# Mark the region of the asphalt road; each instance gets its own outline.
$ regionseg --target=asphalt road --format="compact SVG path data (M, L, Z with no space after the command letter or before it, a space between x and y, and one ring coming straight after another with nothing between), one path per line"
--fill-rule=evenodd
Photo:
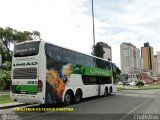
M75 111L70 111L64 112L60 111L38 112L15 112L13 108L12 109L4 110L0 111L3 115L6 114L9 119L26 120L50 120L48 119L57 120L146 120L144 119L160 120L160 90L158 89L156 90L127 90L121 91L113 95L106 97L95 97L87 99L84 99L81 103L68 106L70 108ZM36 106L37 109L38 108L50 107L51 108L58 108L57 110L61 110L59 108L67 108L67 107L59 105L53 105L51 106ZM1 120L1 115L0 118Z

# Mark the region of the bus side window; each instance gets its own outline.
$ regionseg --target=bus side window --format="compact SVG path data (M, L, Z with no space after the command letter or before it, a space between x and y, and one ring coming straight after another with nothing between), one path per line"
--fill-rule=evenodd
M112 82L112 81L111 77L99 76L96 77L97 81L97 84L111 84Z
M62 48L52 45L49 44L45 44L45 48L46 56L52 59L57 60L62 60Z
M89 56L87 56L86 55L85 60L86 63L84 63L88 66L94 66L93 58Z
M105 63L106 62L100 59L96 59L96 63L98 68L106 69L106 67L104 65Z
M86 85L92 85L96 84L96 78L93 76L82 75L82 80L85 86Z
M105 60L106 69L111 70L111 66L110 62L106 61Z
M63 61L69 62L72 63L76 63L75 54L74 52L69 50L63 49Z
M85 55L78 53L76 53L76 64L85 65L85 58L84 60L85 56Z
M96 58L93 58L93 67L97 67L96 62Z

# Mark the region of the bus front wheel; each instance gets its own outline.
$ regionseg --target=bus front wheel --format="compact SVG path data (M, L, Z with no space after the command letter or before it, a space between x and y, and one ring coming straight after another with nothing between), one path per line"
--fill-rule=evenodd
M64 104L66 105L70 105L72 101L72 96L70 92L69 91L67 92L66 93L64 97Z
M109 92L108 94L111 95L112 93L112 87L110 87Z

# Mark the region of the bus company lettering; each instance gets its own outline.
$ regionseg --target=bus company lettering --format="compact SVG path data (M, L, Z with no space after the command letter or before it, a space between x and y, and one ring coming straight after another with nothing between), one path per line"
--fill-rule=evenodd
M28 51L28 48L24 49L20 49L15 51L16 53L20 53Z
M35 62L28 62L26 63L19 63L13 64L14 67L19 66L26 66L37 65L39 63Z
M37 49L35 48L27 48L25 49L19 49L14 52L19 53L21 53L29 51L35 51Z
M109 72L105 70L95 69L90 69L90 73L94 75L109 75Z

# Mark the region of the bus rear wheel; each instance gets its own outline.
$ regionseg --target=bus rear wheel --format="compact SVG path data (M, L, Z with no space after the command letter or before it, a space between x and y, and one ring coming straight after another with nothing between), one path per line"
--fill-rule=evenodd
M64 103L66 106L71 104L72 100L72 95L69 91L67 92L66 93L64 97Z
M112 93L112 87L110 87L109 92L108 94L111 95Z
M82 92L79 90L78 90L75 95L74 100L75 103L79 103L81 101L82 97Z
M105 88L104 92L104 96L107 96L108 94L108 88Z

